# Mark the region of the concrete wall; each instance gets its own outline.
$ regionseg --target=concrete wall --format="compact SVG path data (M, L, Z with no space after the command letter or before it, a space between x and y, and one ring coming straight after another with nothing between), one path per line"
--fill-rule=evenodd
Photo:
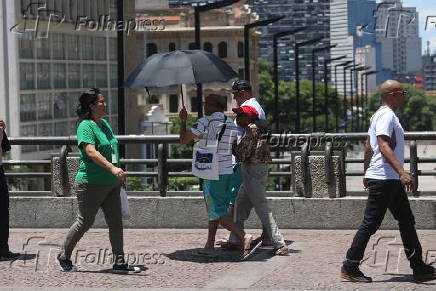
M313 198L309 199L292 197L278 197L269 199L272 210L280 228L299 229L356 229L361 222L366 201L366 197L349 197L332 199L326 198ZM207 220L204 202L201 197L130 197L129 201L132 212L132 218L124 223L126 228L207 228ZM43 197L10 197L10 222L12 228L69 228L75 219L77 207L76 199L71 197L65 198ZM410 198L411 206L415 216L418 229L436 229L436 197L422 197L420 198ZM386 219L381 227L385 229L396 229L397 225L393 219L391 214L387 212ZM246 228L260 228L259 222L253 210ZM107 227L100 211L93 227Z

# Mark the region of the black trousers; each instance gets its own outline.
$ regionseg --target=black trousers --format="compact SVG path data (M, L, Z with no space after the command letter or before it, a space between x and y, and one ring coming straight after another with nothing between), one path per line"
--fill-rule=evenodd
M9 194L4 171L3 167L0 164L0 252L8 251L9 249L8 245L9 231Z
M345 265L357 265L363 258L365 249L370 238L379 228L384 218L387 209L389 209L393 216L398 222L405 253L410 262L412 268L422 262L422 249L415 228L415 220L411 210L408 198L403 185L399 180L382 180L368 179L369 193L364 215L364 219L357 232L354 238L351 246L347 253L346 258Z

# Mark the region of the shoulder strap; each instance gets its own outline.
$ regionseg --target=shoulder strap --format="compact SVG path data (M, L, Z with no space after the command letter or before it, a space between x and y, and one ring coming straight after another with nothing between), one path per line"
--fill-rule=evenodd
M226 129L227 125L227 117L226 114L224 120L223 125L219 134L218 138L218 142L221 141L223 135Z

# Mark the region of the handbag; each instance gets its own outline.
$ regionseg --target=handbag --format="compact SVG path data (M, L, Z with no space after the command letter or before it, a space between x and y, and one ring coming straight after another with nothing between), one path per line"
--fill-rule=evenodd
M192 167L192 174L199 178L203 179L212 180L219 180L219 164L217 150L218 152L218 145L225 131L227 124L227 117L226 115L220 132L217 138L212 140L212 143L208 143L209 139L209 132L206 139L202 139L194 144L193 150Z
M130 207L129 206L127 194L124 187L122 187L121 186L120 191L121 209L122 219L130 219L131 215Z

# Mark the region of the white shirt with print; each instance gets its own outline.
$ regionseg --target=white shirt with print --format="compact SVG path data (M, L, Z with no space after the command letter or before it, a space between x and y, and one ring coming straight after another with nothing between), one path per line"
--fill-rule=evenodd
M386 136L390 137L391 145L393 148L395 156L402 166L404 163L404 130L393 110L387 106L381 106L371 118L371 124L368 133L370 140L371 148L373 152L369 167L365 174L365 178L384 180L393 179L399 180L399 175L391 166L383 156L379 149L377 138L379 136Z

